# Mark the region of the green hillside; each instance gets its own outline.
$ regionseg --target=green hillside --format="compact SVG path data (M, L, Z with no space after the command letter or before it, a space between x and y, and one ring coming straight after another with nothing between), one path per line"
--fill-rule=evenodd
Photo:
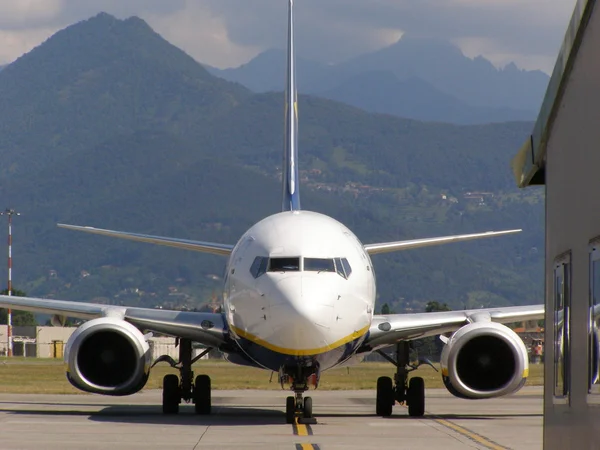
M159 37L141 19L118 20L105 13L63 30L0 72L0 158L0 197L24 214L14 220L14 284L32 295L149 305L202 304L219 288L224 258L74 233L56 228L56 222L70 223L233 244L250 225L278 209L280 202L279 174L283 136L282 98L281 94L252 94L241 86L213 77L191 58ZM329 214L349 226L366 242L519 227L527 230L516 236L375 257L380 299L398 308L418 308L433 299L456 307L537 302L542 300L543 199L540 192L518 192L513 186L508 160L532 126L526 122L464 127L420 122L372 114L336 102L300 96L300 158L303 207ZM483 192L480 201L468 193Z

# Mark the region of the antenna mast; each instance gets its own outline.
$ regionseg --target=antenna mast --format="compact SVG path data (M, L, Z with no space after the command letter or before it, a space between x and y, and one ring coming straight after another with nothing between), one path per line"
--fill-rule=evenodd
M20 215L20 213L8 207L5 211L0 212L0 215L4 215L8 217L8 284L7 295L12 296L12 215ZM10 308L7 311L7 334L8 354L9 358L13 356L12 333L12 312Z

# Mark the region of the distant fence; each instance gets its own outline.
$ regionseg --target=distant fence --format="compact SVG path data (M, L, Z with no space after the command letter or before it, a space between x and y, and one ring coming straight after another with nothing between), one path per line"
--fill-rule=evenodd
M35 338L26 338L15 336L13 342L13 356L21 357L44 358L63 358L64 354L64 350L66 342L60 340L56 340L51 342L37 342ZM179 347L176 347L173 337L173 342L160 342L156 343L151 340L149 343L153 360L163 355L168 355L177 361L179 356ZM7 356L7 347L5 344L0 350L0 356ZM204 348L194 348L193 358L205 350ZM219 357L218 354L211 352L211 357ZM210 355L206 354L202 359L208 359Z

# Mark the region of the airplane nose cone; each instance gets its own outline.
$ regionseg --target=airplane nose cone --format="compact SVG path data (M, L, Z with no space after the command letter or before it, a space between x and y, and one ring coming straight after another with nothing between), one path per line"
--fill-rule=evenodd
M333 318L333 304L329 299L330 292L323 293L324 284L320 282L321 291L316 290L314 283L308 282L300 276L290 276L277 281L270 292L270 314L273 331L273 344L289 350L298 350L300 354L308 354L310 350L324 349L329 346L328 336Z

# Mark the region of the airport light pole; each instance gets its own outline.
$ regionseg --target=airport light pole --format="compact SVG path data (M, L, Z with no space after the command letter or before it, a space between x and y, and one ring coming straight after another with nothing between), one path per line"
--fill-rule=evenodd
M7 295L10 296L12 295L12 215L21 215L13 209L8 208L4 211L0 212L0 215L6 215L8 218L8 288ZM8 355L10 358L13 354L12 337L12 312L10 308L7 311L7 333Z

